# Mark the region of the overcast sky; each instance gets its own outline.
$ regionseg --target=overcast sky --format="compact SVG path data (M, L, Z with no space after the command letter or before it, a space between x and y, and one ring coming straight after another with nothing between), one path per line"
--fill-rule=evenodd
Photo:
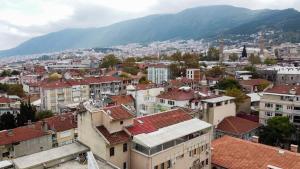
M99 27L123 20L158 13L174 13L187 8L209 5L224 4L231 5L253 9L261 9L265 8L274 9L295 8L299 11L300 7L300 0L0 0L0 50L14 47L26 40L36 36L42 35L47 33L61 30L67 28Z

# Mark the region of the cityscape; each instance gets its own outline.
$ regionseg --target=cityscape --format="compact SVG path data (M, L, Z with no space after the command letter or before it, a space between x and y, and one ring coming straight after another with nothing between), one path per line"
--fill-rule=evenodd
M68 0L48 2L40 0L24 1L25 2L4 0L0 4L0 169L196 169L300 169L300 12L300 2L289 0L284 4L278 0L221 1L193 0L187 2L178 0L170 1L157 0L153 1L118 0L107 2L101 0L73 1Z

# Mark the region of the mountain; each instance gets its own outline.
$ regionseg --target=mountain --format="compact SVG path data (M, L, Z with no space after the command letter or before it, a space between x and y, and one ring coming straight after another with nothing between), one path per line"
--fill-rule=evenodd
M130 43L145 43L154 41L158 41L182 39L195 39L216 37L220 35L226 35L249 34L266 29L272 29L289 32L297 32L300 28L300 13L294 9L278 10L253 10L230 6L220 5L218 6L209 6L187 9L181 12L174 14L169 14L153 15L121 22L104 27L97 28L77 29L68 29L33 38L12 49L0 51L0 56L23 55L59 51L67 49L78 48L105 47Z

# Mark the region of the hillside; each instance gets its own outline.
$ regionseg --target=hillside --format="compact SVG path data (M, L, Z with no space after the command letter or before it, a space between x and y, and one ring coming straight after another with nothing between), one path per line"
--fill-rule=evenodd
M10 50L0 51L0 56L5 56L31 54L59 51L67 49L77 48L106 47L130 43L145 43L155 41L159 41L181 39L198 39L203 38L216 37L220 35L233 34L250 34L267 28L289 32L295 32L300 30L300 13L294 9L278 10L252 10L230 6L207 6L188 9L175 14L152 15L140 18L120 22L106 27L81 29L68 29L57 32L50 33L39 37L33 38Z

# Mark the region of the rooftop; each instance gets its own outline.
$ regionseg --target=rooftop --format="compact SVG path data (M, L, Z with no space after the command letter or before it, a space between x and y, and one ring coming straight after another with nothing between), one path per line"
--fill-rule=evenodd
M300 154L265 145L227 136L224 136L218 139L217 139L212 142L212 164L226 168L235 169L244 169L248 168L255 169L266 169L268 165L275 166L284 169L299 169L300 163Z
M145 133L139 134L133 137L133 141L141 145L148 147L154 147L156 146L167 142L187 135L192 133L206 129L212 126L208 123L200 120L196 118L195 118L193 119L192 119L168 126L161 128L156 131L149 133Z
M59 132L68 130L72 129L77 128L77 124L76 124L74 115L71 113L64 113L66 114L59 115L44 119L49 126L50 129Z
M195 96L195 91L190 89L186 90L184 89L170 88L170 89L164 92L157 96L157 98L172 100L181 101L190 100L194 98Z
M192 117L182 109L173 109L171 110L159 113L141 117L134 119L134 125L126 128L131 135L137 135L143 133L150 133L156 131L161 128L169 126L175 124L192 119Z
M261 126L260 124L255 122L238 117L232 116L228 117L227 117L221 121L218 125L216 129L225 132L230 133L235 135L239 135L244 134L253 130L256 129Z
M121 105L115 105L117 106L112 106L103 108L103 109L112 119L113 120L123 120L127 119L134 118L134 115L129 112L129 111L125 106Z
M115 96L110 96L110 97L114 103L119 104L127 104L132 103L134 102L134 98L130 95L119 95Z
M73 143L68 145L67 145L40 152L25 156L17 158L13 160L14 165L19 169L24 169L32 167L42 166L46 165L52 161L62 159L67 157L68 156L74 157L74 154L79 154L85 152L87 152L89 149L81 144L79 143Z
M248 80L241 80L238 82L242 85L249 86L256 86L267 83L267 84L271 83L267 80L263 79L250 79Z
M128 134L124 131L123 130L118 132L113 133L109 133L107 129L103 126L98 126L97 128L100 133L101 131L101 133L111 145L115 145L121 143L127 142L129 139L130 138Z
M202 100L203 102L212 103L216 103L225 101L229 100L233 100L234 98L235 97L225 96L219 96L221 97L217 97L208 99Z
M292 95L293 94L289 92L292 90L294 90L294 91L296 95L300 95L300 86L296 85L275 85L277 86L273 86L273 88L271 88L265 91L265 93L269 93L280 94Z

